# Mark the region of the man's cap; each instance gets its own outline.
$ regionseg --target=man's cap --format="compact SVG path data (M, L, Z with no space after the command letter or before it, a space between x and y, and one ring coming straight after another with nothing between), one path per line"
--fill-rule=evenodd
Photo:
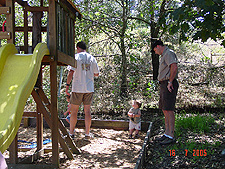
M163 42L160 40L156 40L153 44L152 46L152 50L150 51L154 52L154 48L158 45L164 46Z

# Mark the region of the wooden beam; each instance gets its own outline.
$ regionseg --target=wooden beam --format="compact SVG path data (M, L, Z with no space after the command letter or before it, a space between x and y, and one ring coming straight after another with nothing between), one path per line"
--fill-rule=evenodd
M31 150L35 148L30 148L18 147L18 151L21 152L26 152ZM47 153L52 152L52 149L50 148L43 148L44 152L43 150L44 154ZM59 151L62 152L63 152L62 148L60 148Z
M60 119L58 119L59 127L61 131L65 138L65 140L71 149L72 152L76 154L80 154L81 152L81 151L74 143L69 135L69 134L66 129L64 125Z
M27 117L23 117L23 126L25 127L29 127L29 118Z
M18 162L18 138L17 133L13 141L9 147L9 163L12 164L17 164Z
M28 46L29 48L28 41L28 18L27 11L24 11L24 53L27 54L28 54ZM15 29L16 31L16 28Z
M11 38L11 32L0 32L0 39L6 39L10 40Z
M70 11L76 16L74 17L78 17L80 19L83 17L79 10L78 10L72 1L68 0L60 0L64 3L62 4L65 4Z
M55 125L52 125L52 115L51 118L49 113L50 112L48 112L43 104L41 99L40 98L40 97L36 91L34 89L32 92L32 95L35 101L38 105L40 109L41 113L42 112L47 123L51 129L52 131L56 131L59 137L58 136L60 144L63 150L66 154L68 158L73 159L73 157L72 153L66 144L64 140L61 136L59 132L58 128L55 130L52 129L56 128ZM58 165L60 164L56 162L60 159L59 158L52 161L52 163L56 165ZM54 148L53 143L52 145L53 153L54 155L54 151L57 151ZM56 149L59 150L59 148ZM58 145L57 146L58 148ZM59 152L58 153L59 155Z
M58 129L58 123L57 100L57 59L58 61L57 52L57 41L56 18L57 14L56 9L56 1L54 0L49 0L49 47L50 53L53 58L54 56L54 61L50 62L50 78L51 98L51 110L50 108L51 114L51 118L52 120L49 125L52 126L52 150L53 148L52 157L52 163L58 166L59 166L59 151L58 142L61 137L60 136ZM65 148L67 147L61 147L66 149L63 151L68 151L68 156L71 156L69 155L70 149L69 151ZM54 124L54 129L53 127Z
M37 151L32 155L28 156L30 157L24 158L21 162L20 160L20 164L28 164L32 163L38 159L39 159L39 158L43 153L44 155L44 149L40 149L42 150Z
M65 140L71 149L73 153L80 154L81 152L79 148L77 147L76 146L69 135L64 125L60 119L58 118L59 129L60 129L65 138ZM43 90L41 88L40 90L39 88L38 93L41 99L43 104L45 104L48 109L50 110L51 106L49 105L51 105L46 95L45 95Z
M15 31L18 32L23 32L25 29L25 27L15 27ZM41 32L47 32L47 27L41 27ZM29 26L27 28L29 32L32 32L33 27ZM0 29L1 31L1 27Z
M48 12L49 11L49 7L36 7L26 6L25 8L24 6L24 11L36 12L40 12L47 11Z
M32 51L33 51L37 44L41 42L41 19L43 15L43 13L41 12L33 12L33 22L32 37Z
M42 148L43 150L43 114L42 114L40 109L37 105L36 110L37 108L37 151L41 150ZM39 80L41 84L40 85L42 85L42 70L40 70L39 76L38 80ZM38 155L43 155L44 152L43 152ZM38 91L37 89L37 92L39 92L40 88ZM41 88L42 86L39 87Z
M52 145L53 153L52 151L53 157L52 156L53 161L53 164L59 165L59 149L58 144L59 140L58 123L58 109L57 89L57 61L53 61L51 62L50 63L50 82L51 100L51 110L50 108L51 116L51 121L50 125L52 126Z
M16 0L16 1L19 5L24 6L22 7L28 6L27 2L22 0Z
M0 14L10 14L10 7L0 7Z
M67 65L70 65L76 68L77 66L77 62L74 57L75 56L70 56L58 50L57 52L58 54L58 61Z
M6 15L7 25L7 31L11 33L11 35L10 39L7 39L7 42L10 43L15 44L15 13L14 4L14 0L7 0L6 2L6 6L11 8L11 13L8 15Z
M15 31L18 32L24 32L26 28L24 27L15 27ZM41 32L47 32L47 27L41 27ZM32 32L32 28L34 27L28 26L27 29L28 32ZM2 27L0 27L0 31L2 31ZM7 25L6 28L7 30Z
M93 128L113 129L116 130L128 130L129 128L129 121L119 120L94 120L93 118L91 126ZM150 121L144 122L145 121L141 122L141 131L147 131L150 123L151 123ZM81 119L79 119L78 118L76 127L81 128L85 127L85 120Z
M37 112L24 112L23 116L26 117L36 117L37 116Z
M0 6L5 6L6 4L6 0L0 0Z

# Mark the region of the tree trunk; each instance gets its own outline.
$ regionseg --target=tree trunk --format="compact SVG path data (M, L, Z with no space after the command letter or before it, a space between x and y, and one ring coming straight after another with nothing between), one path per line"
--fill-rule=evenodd
M153 80L157 80L158 75L159 63L159 55L155 54L155 52L152 52L152 58L153 74ZM159 33L159 29L156 28L154 23L152 23L151 26L151 38L152 36L151 42L151 46L153 45L157 38Z
M123 97L127 97L127 60L125 51L124 38L122 38L121 41L121 48L122 56L121 71L121 91L120 95Z
M123 19L123 25L120 38L121 44L121 48L120 48L122 55L121 76L121 88L120 93L121 97L127 97L127 61L125 47L125 34L127 26L127 8L128 2L123 1L123 16L122 21Z

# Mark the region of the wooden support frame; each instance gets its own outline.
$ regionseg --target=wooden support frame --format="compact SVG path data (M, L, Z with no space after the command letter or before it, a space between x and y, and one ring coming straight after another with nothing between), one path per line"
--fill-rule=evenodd
M11 10L10 9L10 14L6 15L7 25L7 31L10 32L10 39L7 39L8 44L9 43L11 43L15 44L15 11L14 4L14 0L7 0L6 2L6 6L10 8Z
M9 10L12 8L8 7L1 7L0 10L0 14L10 14L11 11Z
M11 33L12 32L0 32L0 39L5 39L10 40L12 38Z
M64 125L60 119L58 118L59 129L60 129L63 135L64 136L67 143L71 149L73 153L79 154L82 152L79 149L70 138L68 133ZM39 95L42 101L42 103L44 103L46 107L50 110L51 106L50 107L50 103L46 95L45 95L43 90L41 89L37 92L39 92Z
M73 158L73 153L80 153L80 151L71 139L63 123L58 119L57 102L57 65L71 65L74 67L76 66L76 62L73 56L75 52L74 37L75 33L74 26L77 16L80 20L82 16L71 0L48 0L49 5L46 7L43 6L43 0L40 1L41 3L40 7L34 7L30 6L26 1L20 0L2 0L1 3L0 13L6 14L6 18L7 22L6 32L0 32L0 39L7 39L7 42L15 44L15 32L24 32L24 45L16 48L25 52L23 53L31 53L31 48L28 44L28 32L32 31L35 36L38 36L37 40L33 42L33 37L32 40L33 48L37 42L40 42L39 35L41 31L42 32L48 32L49 38L49 43L50 56L45 56L42 62L42 64L50 65L50 77L51 99L51 105L49 102L43 91L40 86L38 91L33 90L32 94L35 98L38 106L35 115L37 118L37 151L28 161L32 160L39 157L43 152L43 115L51 128L52 134L52 163L57 166L59 166L59 142L61 147L68 157L69 158ZM63 18L66 19L66 25L63 34L66 38L61 45L63 45L65 50L60 52L57 48L57 33L56 20L57 14L56 5L58 4L62 7L61 9L65 10L63 14ZM48 27L40 27L35 31L33 27L28 27L28 16L27 11L35 13L46 11L48 12L49 19L48 22ZM15 27L15 2L16 2L23 7L24 15L24 27ZM12 163L18 163L17 144L17 137L13 142L10 147L10 156ZM48 101L49 106L42 104L43 100ZM34 113L27 113L26 116L34 116ZM41 18L37 16L38 17L35 22ZM69 42L68 39L72 39ZM0 31L2 30L0 27ZM59 131L60 128L61 133ZM63 136L61 136L62 132Z
M49 126L50 126L51 130L55 129L59 137L59 142L63 150L66 154L68 158L73 159L73 157L72 153L68 147L65 141L61 135L60 136L59 130L54 124L54 126L52 125L53 121L52 116L52 114L50 118L50 114L46 109L46 108L43 103L43 99L42 101L41 97L44 98L46 97L44 97L39 95L37 91L33 90L32 93L32 95L35 101L38 105L38 106L43 114L45 119ZM73 146L75 147L71 147L71 148L72 150L77 149L76 152L79 153L80 153L80 151L77 147ZM72 143L72 141L68 133L66 131L67 135L63 137L68 138L71 140ZM58 120L57 118L57 124L58 122L59 118ZM51 105L48 106L52 107ZM54 148L53 151L54 153ZM69 145L71 146L71 144Z

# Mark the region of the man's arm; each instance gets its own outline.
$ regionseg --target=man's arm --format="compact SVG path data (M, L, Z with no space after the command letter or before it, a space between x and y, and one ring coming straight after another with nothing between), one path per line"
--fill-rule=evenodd
M172 92L173 87L172 82L174 79L177 73L178 69L177 63L172 63L170 66L170 75L168 85L167 87L170 92Z
M67 78L67 84L71 84L70 83L72 80L74 71L72 70L71 69L68 73ZM67 95L70 95L69 91L68 93L69 87L69 85L66 85L66 91L65 91Z

